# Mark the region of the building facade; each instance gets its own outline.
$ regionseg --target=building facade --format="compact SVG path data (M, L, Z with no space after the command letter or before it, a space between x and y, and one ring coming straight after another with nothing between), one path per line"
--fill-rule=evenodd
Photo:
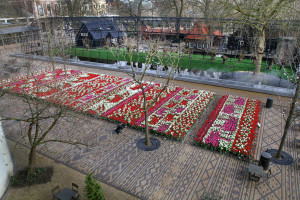
M106 0L34 0L30 1L30 0L26 1L22 0L8 0L8 4L15 9L22 13L24 17L33 16L37 19L38 18L44 18L60 16L69 16L73 17L82 16L102 16L108 14L108 8L110 4L107 3Z

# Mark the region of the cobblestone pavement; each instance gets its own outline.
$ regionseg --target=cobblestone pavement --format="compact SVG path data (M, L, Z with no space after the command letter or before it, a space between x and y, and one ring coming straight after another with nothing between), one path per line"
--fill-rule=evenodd
M76 124L65 121L58 124L49 137L54 137L58 132L61 137L70 137L70 131L73 138L78 138L90 144L89 148L84 147L80 149L67 144L55 143L48 143L38 148L39 152L63 164L86 174L93 173L99 180L142 199L162 199L166 200L181 199L199 199L204 192L216 192L225 199L300 199L299 182L300 173L295 164L288 166L281 166L271 163L272 175L267 179L263 179L258 183L249 181L247 175L241 171L248 164L239 160L211 151L196 147L191 144L192 138L196 133L202 122L198 122L189 134L188 139L182 143L158 137L161 142L161 147L155 151L147 152L136 149L136 141L143 137L143 132L134 129L126 128L121 135L113 134L116 124L84 116L86 124L79 118L69 119ZM273 148L278 148L283 130L284 118L284 107L276 105L269 109L262 107L261 120L262 125L259 131L255 158L259 159L261 152ZM20 129L19 123L4 121L3 125L7 138L16 141L20 141L19 133ZM292 127L283 150L295 158L297 157L294 142L296 131ZM216 88L218 96L233 91L237 94L247 94L251 98L251 93ZM3 117L7 113L8 103L7 99L2 99L0 113ZM265 97L260 94L256 94L259 100L265 101ZM183 82L174 82L179 85L184 86ZM197 84L188 84L189 89ZM207 87L199 84L196 87Z

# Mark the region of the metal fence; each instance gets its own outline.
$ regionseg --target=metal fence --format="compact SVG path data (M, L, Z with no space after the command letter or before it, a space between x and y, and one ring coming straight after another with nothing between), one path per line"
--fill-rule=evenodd
M125 48L129 45L134 45L138 53L148 49L146 44L153 42L159 43L159 48L167 47L181 50L185 61L180 68L187 74L194 76L206 76L210 78L229 78L233 80L238 80L239 76L233 75L239 70L251 74L255 66L257 37L258 33L255 29L241 21L225 19L223 20L191 18L159 17L76 17L60 17L58 18L45 18L35 22L31 25L39 30L21 32L1 33L6 27L0 29L0 47L8 46L12 49L11 53L15 52L29 54L34 54L50 56L63 56L74 59L104 63L113 63L110 54L109 48L117 45ZM265 77L271 75L277 77L275 86L286 87L285 81L287 78L287 74L291 75L297 70L298 62L297 32L300 21L272 21L266 29L265 49L261 71L263 75L256 83L268 85L268 81L264 81Z

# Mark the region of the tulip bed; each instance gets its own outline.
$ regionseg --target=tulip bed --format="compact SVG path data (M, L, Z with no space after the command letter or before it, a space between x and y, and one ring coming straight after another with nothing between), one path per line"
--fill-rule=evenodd
M247 159L251 158L254 154L255 148L255 139L257 131L257 125L259 121L260 108L261 102L257 100L255 100L239 97L224 95L219 101L217 105L211 113L209 117L199 131L194 141L195 145L201 146L222 152L235 155L242 159Z
M143 94L140 87L131 79L93 73L85 73L75 70L66 70L59 69L54 71L43 71L31 76L22 76L0 81L0 89L19 94L28 95L34 98L42 99L60 106L64 106L102 118L114 121L122 122L134 127L143 129L145 126L144 121L145 117L143 109ZM168 86L166 90L160 94L157 102L153 103L149 109L149 129L154 133L177 140L183 140L187 133L214 97L216 93L201 90L189 89L176 86ZM148 83L144 83L146 94L147 103L149 106L153 99L159 95L164 85L155 83Z

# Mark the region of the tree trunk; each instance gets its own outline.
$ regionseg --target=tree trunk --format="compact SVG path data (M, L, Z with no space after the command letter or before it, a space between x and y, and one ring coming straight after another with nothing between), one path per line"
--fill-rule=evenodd
M274 57L273 59L269 59L268 62L268 70L272 70L272 68L274 64Z
M149 116L148 115L148 109L146 108L147 104L146 106L146 100L145 100L144 104L145 108L144 106L145 110L145 127L146 131L145 135L146 139L146 146L150 146L152 145L150 141L149 129L148 120Z
M36 147L35 145L31 145L33 146L31 147L28 159L28 165L26 169L26 177L29 178L33 171L34 162L35 162L36 151Z
M300 76L299 79L297 81L297 85L296 90L291 103L291 108L290 108L288 117L286 121L285 127L284 128L284 132L278 149L277 153L275 157L278 159L282 158L281 157L282 149L283 151L283 146L285 142L287 135L289 129L291 125L293 120L293 116L294 114L295 108L299 94L300 82Z
M259 32L258 42L257 51L256 50L257 54L257 59L255 64L255 68L253 74L253 75L257 75L259 74L261 69L262 59L264 53L265 45L265 29L263 29L263 30Z
M120 15L120 0L117 0L116 3L118 15Z
M36 4L36 0L33 0L32 2L32 6L33 14L36 21L39 17L39 16Z
M142 68L142 63L138 62L138 68Z
M142 13L142 4L143 0L140 0L138 6L138 17L141 17Z
M178 17L176 20L176 40L179 40L176 42L179 42L180 36L180 20Z
M215 56L217 55L211 55L211 60L214 61L215 60Z

